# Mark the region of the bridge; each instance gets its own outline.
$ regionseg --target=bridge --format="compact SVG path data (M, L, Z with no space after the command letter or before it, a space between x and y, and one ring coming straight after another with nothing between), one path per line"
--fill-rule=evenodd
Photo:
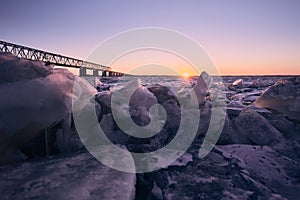
M123 73L112 71L111 67L106 66L98 64L69 57L40 50L11 43L0 40L0 53L10 53L18 57L25 59L36 61L42 61L47 65L52 64L58 66L75 68L79 68L79 76L122 76Z

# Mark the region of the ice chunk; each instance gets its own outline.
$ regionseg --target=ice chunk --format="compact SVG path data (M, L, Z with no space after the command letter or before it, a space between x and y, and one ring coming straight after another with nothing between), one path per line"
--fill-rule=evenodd
M300 119L300 108L299 104L300 94L300 87L298 83L296 78L291 78L289 79L281 80L277 81L274 85L268 88L254 103L255 106L267 108L272 109L284 114L290 118L295 119Z
M232 83L232 86L239 86L243 84L243 79L238 79Z

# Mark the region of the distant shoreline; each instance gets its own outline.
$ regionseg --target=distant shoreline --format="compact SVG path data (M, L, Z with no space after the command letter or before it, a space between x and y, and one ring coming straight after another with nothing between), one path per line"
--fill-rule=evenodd
M300 74L298 75L211 75L209 76L216 77L295 77L300 76ZM122 76L128 76L145 77L183 77L179 75L132 75L126 74ZM197 77L197 75L192 75L189 77Z

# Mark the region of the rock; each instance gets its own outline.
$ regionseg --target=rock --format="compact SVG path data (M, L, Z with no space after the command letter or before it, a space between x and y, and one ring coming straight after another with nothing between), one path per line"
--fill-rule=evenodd
M118 90L114 90L111 106L114 111L115 111L116 115L114 118L125 122L131 122L127 123L129 127L128 128L132 125L131 118L137 125L141 126L145 126L150 123L150 116L149 118L150 112L149 114L150 109L153 105L158 103L156 98L153 93L150 92L146 87L142 86L139 79L134 79L125 84L125 86ZM128 109L130 115L128 115ZM125 95L132 95L128 96ZM129 101L129 106L128 104Z
M18 162L23 161L27 159L28 159L28 157L18 149L13 147L11 148L6 149L2 155L1 154L0 165L1 165L5 164Z
M229 118L230 117L226 117L223 129L219 139L217 143L217 145L221 145L236 144L251 144L251 142L247 136L239 131L237 129Z
M0 149L0 157L5 154L5 151L11 148L18 149L42 132L41 131L51 126L55 123L63 121L64 126L63 131L65 140L64 145L70 144L71 138L77 137L75 133L71 128L71 98L73 94L73 87L75 76L66 69L55 69L45 66L41 62L29 61L15 57L0 55L0 74L5 74L5 78L1 77L0 93L5 95L0 96L0 128L1 132ZM97 92L88 83L80 78L78 78L81 87L77 98L86 93Z
M242 110L242 111L236 119L235 123L238 129L241 133L241 134L245 134L254 144L261 145L270 145L275 142L279 141L281 138L281 133L270 124L267 119L266 119L262 116L250 108L246 108Z
M70 97L64 94L58 86L57 88L57 83L53 83L53 82L44 78L40 78L31 80L21 81L9 84L0 84L0 92L5 95L0 98L1 106L0 104L1 109L0 118L1 119L0 126L3 130L2 134L7 136L7 140L2 142L7 144L11 143L13 137L15 141L22 142L26 142L41 130L48 127L55 122L63 120L70 112Z
M149 124L150 122L150 115L149 111L150 109L153 105L158 103L156 98L146 87L140 86L142 87L138 87L132 95L129 104L129 112L132 118L135 123L141 126L145 126Z
M163 199L163 195L162 190L158 187L156 183L154 181L154 185L151 192L151 196L150 197L149 196L147 200L156 199Z
M135 191L136 175L133 173L124 173L108 167L100 163L88 153L83 153L79 154L75 154L63 155L49 159L42 159L29 162L25 162L17 165L17 167L8 166L0 167L0 185L1 199L76 199L80 200L91 199L112 199L133 200L135 196Z
M95 100L101 107L101 111L98 116L99 120L100 122L101 120L103 116L103 115L111 113L111 93L109 92L101 92L96 95L95 96Z
M268 88L254 103L255 106L267 108L271 109L284 114L288 117L293 119L300 120L300 100L300 84L296 81L299 80L295 77L289 79L281 80L277 81L274 85Z
M168 101L177 101L177 103L178 103L177 99L175 95L168 87L157 84L148 87L148 90L156 96L157 100L160 104L162 104Z
M300 161L300 156L299 154L300 150L300 146L299 142L296 141L292 139L288 139L286 140L282 140L278 143L272 146L273 149L278 152L282 155L286 156L286 157L291 159L294 160ZM294 176L297 176L298 171L295 171L296 175Z
M260 80L258 78L257 80L253 80L248 87L254 88L258 88L262 86L261 85L265 84Z
M9 53L1 53L0 56L0 65L1 69L0 78L0 84L4 83L29 80L41 77L45 77L49 75L50 74L53 67L52 65L45 66L45 64L41 62L27 60L16 57Z
M180 117L181 113L179 102L176 96L175 95L168 87L159 85L158 84L153 86L148 87L149 91L154 94L157 99L157 102L163 106L166 111L167 117L167 119L165 123L171 130L177 131L178 128L180 123L181 115Z
M285 138L291 139L300 142L300 124L298 123L296 123L290 120L282 114L280 113L268 113L268 115L266 115L266 119L278 130L282 133Z
M174 166L186 166L188 163L193 161L193 156L190 154L185 152L183 155L167 167Z
M287 159L279 153L275 151L270 147L265 146L241 145L227 145L223 146L218 146L203 159L196 158L184 168L170 168L159 173L167 177L165 186L161 187L165 199L231 199L229 198L238 199L268 199L275 196L280 196L287 199L296 199L299 194L300 185L295 171L300 171L298 170L299 163L291 159Z
M120 130L119 130L117 126L114 122L113 119L112 114L106 114L105 116L104 114L102 121L101 119L100 125L102 129L111 142L112 142L115 144L125 144L129 141L130 137L128 134L124 133Z
M198 99L199 105L201 105L205 103L207 94L208 94L208 90L210 87L213 81L213 80L206 72L202 72L198 79L196 84L193 88L193 89L195 92Z
M251 103L255 101L258 97L259 96L247 96L244 101L247 102Z
M241 93L237 93L239 94L236 94L230 97L230 100L242 102L241 103L243 102L245 98L245 94Z
M236 163L239 167L240 171L240 175L243 176L247 183L248 190L252 191L260 195L266 196L268 198L274 196L273 191L276 191L276 193L284 198L291 199L295 199L299 195L299 191L295 188L300 188L299 183L295 184L295 182L298 179L296 174L300 171L296 170L300 164L292 159L287 159L279 153L275 151L270 147L266 146L262 147L258 146L246 145L229 145L227 146L219 146L217 148L224 157L231 160L236 159ZM253 186L259 189L260 191L253 190ZM252 190L249 182L253 182ZM242 183L238 186L243 187Z
M230 117L234 117L238 116L241 111L242 111L245 106L239 101L231 101L231 102L227 104L226 109L227 113Z
M98 92L107 91L109 91L110 87L110 85L107 85L102 82L96 77L95 78L94 85Z
M273 114L268 110L264 108L258 107L257 107L251 104L252 105L247 106L248 108L262 115L263 116L267 114Z

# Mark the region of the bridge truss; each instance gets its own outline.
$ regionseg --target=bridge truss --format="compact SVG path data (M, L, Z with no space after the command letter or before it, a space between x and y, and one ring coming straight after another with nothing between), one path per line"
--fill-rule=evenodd
M81 60L61 55L48 52L32 48L19 45L3 41L0 40L0 53L3 53L8 52L18 57L30 60L46 62L44 63L49 64L53 64L59 66L71 67L76 68L83 68L96 70L105 71L111 71L110 67Z

